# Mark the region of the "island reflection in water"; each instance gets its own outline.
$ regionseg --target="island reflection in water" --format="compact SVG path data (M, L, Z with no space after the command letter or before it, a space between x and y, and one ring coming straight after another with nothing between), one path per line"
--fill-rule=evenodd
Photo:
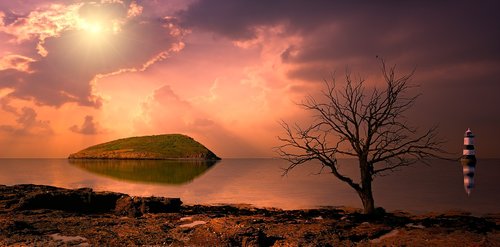
M180 185L188 183L208 170L215 165L217 161L193 160L109 160L73 159L68 163L98 175L102 175L116 179L137 182L155 183L159 184Z

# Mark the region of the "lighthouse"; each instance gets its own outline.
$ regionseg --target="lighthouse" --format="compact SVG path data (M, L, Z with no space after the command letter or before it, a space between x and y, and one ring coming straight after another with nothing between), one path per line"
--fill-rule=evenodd
M463 169L464 187L467 194L469 196L475 184L474 179L476 163L475 153L474 140L474 136L469 127L465 133L464 137L464 141L463 154L461 160L461 162Z
M475 155L474 140L474 136L470 128L468 128L465 133L464 137L464 141L463 154L462 159L474 160L475 161L476 160Z

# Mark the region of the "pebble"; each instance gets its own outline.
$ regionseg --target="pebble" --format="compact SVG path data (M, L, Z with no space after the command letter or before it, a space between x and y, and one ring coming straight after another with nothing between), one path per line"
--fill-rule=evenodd
M205 221L194 221L194 222L186 224L180 225L180 227L191 228L198 225L202 225L208 223Z

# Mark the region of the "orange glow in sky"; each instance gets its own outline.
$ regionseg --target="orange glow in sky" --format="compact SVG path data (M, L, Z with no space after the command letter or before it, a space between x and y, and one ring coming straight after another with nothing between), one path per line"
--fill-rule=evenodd
M498 9L495 2L473 7L469 2L425 4L368 4L354 6L327 1L231 1L218 0L214 1L137 1L133 0L59 1L1 1L0 6L0 157L63 157L91 145L123 137L169 133L182 133L193 137L222 157L275 157L271 148L279 144L276 137L282 133L278 121L306 122L310 115L295 104L308 95L315 95L322 86L321 81L335 71L339 82L347 66L354 73L366 79L369 87L381 82L377 54L404 72L417 68L414 79L423 95L408 117L415 126L440 125L442 137L448 140L447 149L460 154L462 133L469 127L477 134L478 156L499 157L496 146L500 139L500 96L500 50L500 19L492 10Z

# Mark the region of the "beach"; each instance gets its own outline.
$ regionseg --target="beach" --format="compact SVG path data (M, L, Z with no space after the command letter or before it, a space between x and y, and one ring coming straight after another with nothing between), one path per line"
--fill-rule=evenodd
M0 186L0 245L5 246L166 246L500 246L500 235L499 230L500 214L490 214L478 217L465 212L439 212L416 215L399 211L389 212L379 209L377 216L368 216L361 214L359 209L337 207L303 210L284 210L273 208L257 208L246 205L183 205L180 198L143 197L131 197L125 194L110 192L97 192L87 188L73 190L41 185Z

